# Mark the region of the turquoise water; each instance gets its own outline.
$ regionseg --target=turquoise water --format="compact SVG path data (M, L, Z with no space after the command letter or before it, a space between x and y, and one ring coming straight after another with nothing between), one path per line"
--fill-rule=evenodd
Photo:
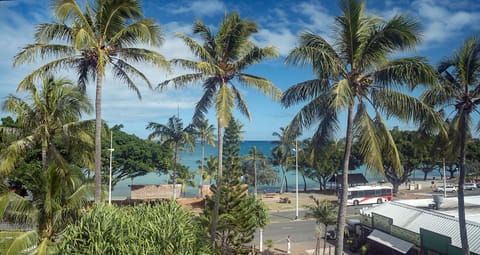
M124 199L130 196L130 190L129 185L134 184L167 184L168 176L155 173L148 173L150 174L133 179L133 181L129 180L122 181L115 186L112 192L113 199ZM245 141L241 143L241 155L246 155L253 146L266 155L271 157L271 151L274 147L274 144L270 141ZM194 152L181 152L179 161L184 165L188 166L191 172L195 172L198 168L196 161L201 159L201 148L200 144L197 144ZM381 176L366 172L364 166L351 172L352 173L363 173L370 182L374 182L385 179ZM287 172L287 178L289 191L295 191L295 169L293 168ZM210 155L217 156L217 148L207 145L205 148L205 157L209 157ZM280 183L279 182L275 185L271 186L259 186L258 191L267 190L270 192L279 190ZM307 189L318 189L318 183L310 179L306 179ZM197 195L198 189L191 187L187 187L186 194L187 197L193 197ZM303 190L304 185L302 176L299 176L299 190ZM416 179L423 178L423 172L417 171L415 174ZM196 183L200 183L200 177L197 173L194 180ZM429 177L438 175L436 170L428 175ZM279 171L279 178L281 177L281 173Z

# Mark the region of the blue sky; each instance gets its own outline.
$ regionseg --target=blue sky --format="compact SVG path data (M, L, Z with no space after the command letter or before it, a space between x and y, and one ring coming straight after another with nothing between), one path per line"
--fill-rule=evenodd
M242 18L251 19L258 23L260 30L252 39L260 46L274 45L282 56L277 59L267 61L252 68L247 72L270 79L275 85L284 90L294 84L313 77L308 67L287 66L283 63L286 55L296 44L297 36L304 31L311 31L328 39L332 37L332 26L334 18L339 12L336 1L325 0L309 1L266 0L230 1L208 0L184 1L142 0L146 17L153 18L159 23L165 36L165 43L156 50L168 58L192 58L191 54L181 41L174 36L176 32L191 34L192 23L197 19L201 19L213 29L218 25L225 12L238 11ZM475 0L447 1L443 0L367 0L367 12L388 18L400 13L405 13L421 22L423 29L423 41L415 51L406 53L408 55L419 55L428 57L432 64L437 64L442 57L451 55L454 49L459 47L466 38L480 32L480 2ZM133 133L144 138L149 134L145 127L148 122L166 123L167 119L178 112L186 124L191 120L193 109L201 94L201 87L182 90L151 91L142 83L138 84L144 98L140 101L126 86L113 81L107 72L103 93L103 119L110 124L123 124L126 132ZM17 85L25 75L33 70L39 63L12 68L13 57L25 45L32 42L36 24L53 21L48 0L15 0L13 1L0 1L0 29L2 36L0 43L0 97L2 101L9 94L15 93ZM254 90L243 90L252 116L251 122L236 113L236 115L244 124L244 139L249 140L268 140L273 138L271 133L287 125L299 108L283 109L279 103L273 102ZM183 71L176 68L173 74L168 74L161 70L157 70L149 66L139 66L154 85ZM415 128L410 124L398 123L392 119L388 124L406 129ZM94 96L94 83L88 87L88 93L93 102ZM215 124L214 112L212 108L208 116L211 123ZM344 137L341 129L337 137Z

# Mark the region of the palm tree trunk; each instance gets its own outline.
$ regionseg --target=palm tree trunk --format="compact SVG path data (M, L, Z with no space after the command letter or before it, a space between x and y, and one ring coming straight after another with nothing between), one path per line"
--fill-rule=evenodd
M343 255L344 233L346 215L347 200L348 188L348 177L349 161L351 153L351 149L353 137L353 102L348 109L348 116L346 134L346 141L344 155L342 174L342 187L338 213L337 230L337 238L335 246L335 255Z
M253 150L254 155L253 156L253 160L254 176L254 193L256 199L257 193L257 176L256 159L256 150Z
M283 192L283 186L285 182L286 177L286 173L284 169L283 168L282 166L281 168L282 172L282 176L280 186L280 191L279 191L281 195Z
M41 153L42 167L42 172L45 173L46 173L47 169L47 155L48 145L45 141L43 145L42 143Z
M101 170L101 132L102 126L101 107L102 85L103 79L103 75L101 72L97 72L97 84L96 88L95 111L96 116L95 125L95 157L94 161L95 161L94 165L95 177L95 191L94 198L96 204L101 202L102 181Z
M172 171L173 169L173 175L172 179L173 183L173 200L176 200L176 171L177 157L178 149L178 145L176 142L175 147L175 149L173 161L173 166Z
M218 164L216 186L215 200L210 232L211 236L211 244L213 249L214 247L217 228L217 224L219 213L219 208L221 192L222 179L222 175L223 159L222 161L223 153L223 137L222 133L223 125L221 120L217 117L218 134L218 138L217 142L218 148Z
M203 180L204 174L203 170L204 166L205 150L205 139L206 138L202 137L201 146L202 146L202 150L201 167L200 185L200 197L204 198L203 197Z
M461 121L460 125L461 129L460 152L460 168L459 166L460 172L459 178L458 195L458 205L459 225L461 241L463 251L465 255L470 255L467 235L465 214L464 195L464 188L465 174L466 152L466 134L467 130L466 127L467 123L466 119L466 115L464 112L461 117Z
M307 191L307 187L305 175L302 173L302 175L304 186L304 191L306 194Z

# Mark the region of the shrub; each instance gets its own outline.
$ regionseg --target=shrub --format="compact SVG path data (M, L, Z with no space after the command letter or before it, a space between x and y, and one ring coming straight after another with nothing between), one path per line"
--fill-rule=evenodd
M120 207L101 205L95 207L84 215L77 223L68 227L64 233L62 243L59 248L59 254L208 254L208 246L204 234L200 232L198 225L194 224L193 217L189 212L181 208L174 202L163 202L156 205L142 205L134 207Z

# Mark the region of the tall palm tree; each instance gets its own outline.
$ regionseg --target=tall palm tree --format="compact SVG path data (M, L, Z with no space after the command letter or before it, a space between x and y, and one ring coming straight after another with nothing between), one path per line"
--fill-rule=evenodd
M388 116L395 116L401 120L411 120L418 121L428 116L429 107L413 97L406 95L395 89L403 90L414 87L418 84L431 84L436 82L435 70L427 62L425 58L417 57L408 57L392 60L391 55L398 50L413 48L420 40L419 24L414 20L403 15L398 15L388 20L367 15L365 11L365 2L358 0L341 0L339 4L342 14L335 19L335 32L334 45L329 44L323 37L310 33L302 33L299 39L299 45L290 52L286 60L287 63L304 65L311 64L316 79L301 82L289 88L282 96L282 104L287 107L304 101L308 102L294 117L290 125L292 132L297 132L319 121L319 125L314 134L312 142L322 144L332 139L335 130L339 129L338 115L340 111L347 110L346 139L342 169L343 180L338 217L338 230L335 254L340 255L343 251L343 231L345 224L349 161L354 135L360 145L367 169L382 172L381 143L395 146L381 117L382 112ZM398 151L393 149L391 155L398 169L401 169ZM374 131L376 126L381 127L385 134L383 139ZM370 112L375 113L374 117L370 117Z
M0 155L0 172L6 173L10 171L14 168L16 163L23 154L39 145L41 149L41 160L43 173L47 171L49 159L61 158L55 146L54 137L60 137L65 142L75 140L79 144L82 149L78 151L79 155L85 155L89 150L85 148L92 144L92 137L88 129L93 123L90 121L79 121L83 114L91 112L92 107L87 97L69 80L62 78L57 79L50 75L43 77L43 82L39 90L32 82L25 85L22 90L29 94L27 101L14 95L8 96L3 105L3 111L13 113L17 118L18 128L10 127L0 127L0 131L14 136L14 140ZM88 165L88 160L84 162ZM80 158L89 158L80 156Z
M459 224L462 247L464 254L469 254L469 247L465 225L464 186L466 170L465 166L466 162L466 150L467 136L471 135L472 129L471 125L472 121L472 113L478 112L478 106L480 103L480 40L475 36L470 38L463 44L462 48L454 52L453 55L445 59L439 64L438 71L440 74L441 86L433 87L423 93L422 98L425 102L441 109L447 113L449 110L455 113L454 117L449 121L450 130L449 135L449 139L452 147L452 151L458 153L459 159L459 183L458 194Z
M324 224L324 245L323 250L325 255L326 246L326 242L327 230L328 226L336 223L336 214L335 210L337 209L335 205L329 200L323 200L321 201L311 195L310 198L314 201L314 205L308 205L306 206L308 210L305 215L305 218L314 218L317 225ZM316 248L314 254L319 255L318 244ZM317 239L317 243L320 241Z
M271 142L276 146L272 149L273 161L274 165L278 165L282 171L282 174L280 186L280 193L283 193L283 184L285 184L285 191L288 192L288 185L287 180L286 173L288 169L290 161L293 156L292 150L294 147L294 139L287 131L288 128L280 127L280 132L273 132L272 135L279 139Z
M224 17L215 35L201 20L196 21L193 28L193 33L199 35L204 44L202 44L183 34L177 34L185 43L199 60L173 59L171 62L193 71L193 73L185 74L163 82L158 86L163 89L171 82L176 89L201 81L204 93L196 106L193 118L195 124L196 120L202 119L210 107L215 107L217 121L218 169L216 186L217 190L221 190L222 183L223 129L228 125L235 105L241 113L250 119L250 114L245 101L240 91L233 82L236 81L242 85L256 89L276 100L280 97L281 91L265 78L245 73L246 69L267 58L279 56L277 52L273 47L259 48L249 38L258 31L258 27L253 21L241 19L237 13L232 13ZM220 192L216 192L214 208L210 232L212 243L214 242L219 210Z
M257 170L257 165L263 166L266 165L267 160L264 154L255 147L257 146L252 146L249 151L247 155L243 156L243 159L248 168L253 168L253 176L254 192L255 198L257 195L257 181L258 177Z
M155 24L153 19L144 19L139 0L95 0L91 6L87 1L82 10L75 0L53 0L52 8L57 22L38 25L35 35L35 43L26 46L15 56L14 66L32 62L38 58L49 61L33 71L19 84L19 88L23 88L47 71L69 68L73 69L78 76L78 86L84 91L88 82L96 81L95 116L96 114L95 135L95 202L100 202L101 198L101 131L102 127L101 104L103 82L108 66L112 71L112 77L121 81L141 97L135 82L136 79L144 81L151 88L150 82L143 73L131 64L138 63L149 63L162 68L168 67L168 63L159 53L147 49L137 48L137 45L149 44L156 47L161 44L163 39L159 26Z
M200 162L200 186L202 187L203 185L204 170L205 150L205 145L208 144L212 146L215 146L215 136L214 131L215 129L213 125L208 123L208 119L203 119L193 125L193 129L194 135L200 139L200 143L202 148L202 154ZM200 188L200 196L203 197L203 189L204 188Z
M152 130L152 133L149 134L148 139L160 138L160 143L169 147L174 150L174 154L172 162L172 167L173 173L172 177L173 183L173 199L176 200L176 180L177 174L176 172L178 151L184 149L187 144L193 152L194 146L191 136L192 130L191 126L183 127L183 123L181 119L176 116L173 116L169 118L167 125L151 122L147 125L147 129Z

